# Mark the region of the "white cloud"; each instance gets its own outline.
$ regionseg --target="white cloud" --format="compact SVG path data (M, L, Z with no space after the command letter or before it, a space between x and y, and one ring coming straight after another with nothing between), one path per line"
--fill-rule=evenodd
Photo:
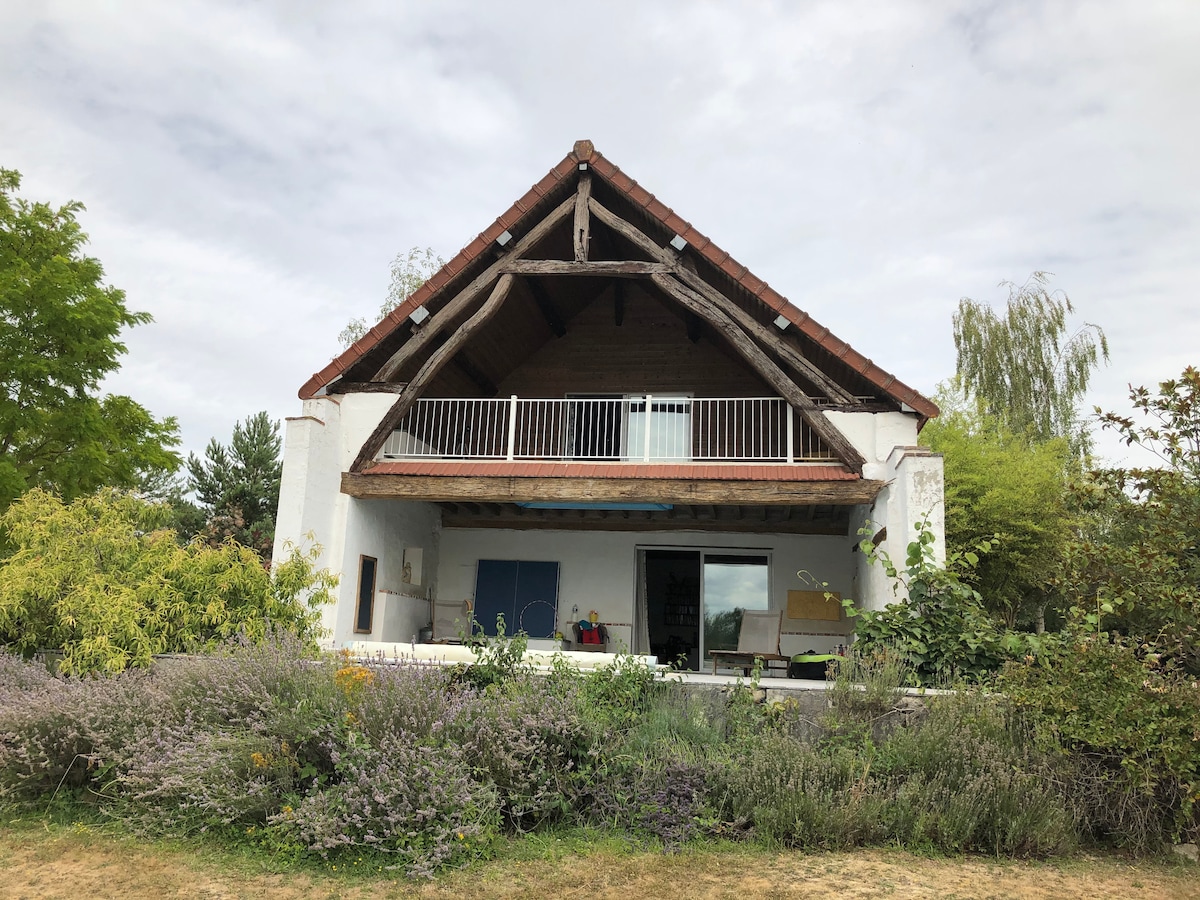
M1200 345L1200 319L1191 312L1198 276L1197 171L1200 9L1182 2L1026 2L614 3L582 9L551 3L182 2L7 4L0 12L0 163L23 170L28 197L84 200L94 251L134 308L151 310L157 321L130 334L128 361L115 383L160 413L180 416L190 450L257 409L292 415L297 387L328 360L345 320L375 310L387 286L387 261L400 249L428 244L447 257L485 226L584 136L606 155L854 347L918 388L928 390L954 370L949 318L960 295L1001 302L996 282L1048 268L1087 318L1106 327L1113 345L1113 366L1096 377L1095 403L1122 409L1126 382L1150 383L1178 373Z

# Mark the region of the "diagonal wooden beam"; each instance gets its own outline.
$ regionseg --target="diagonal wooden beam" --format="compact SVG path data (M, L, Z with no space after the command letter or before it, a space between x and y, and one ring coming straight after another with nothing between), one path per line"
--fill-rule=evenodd
M586 170L581 172L575 200L573 235L574 257L576 261L582 262L588 260L590 241L590 218L589 205L592 184L590 171Z
M361 472L366 465L373 460L388 437L399 424L431 381L460 348L465 345L474 333L494 315L511 291L515 278L511 275L501 275L490 295L478 311L473 315L437 350L433 353L406 387L363 445L351 466L350 472Z
M789 404L824 442L836 456L852 470L861 475L865 459L829 420L825 415L767 355L733 319L712 305L671 276L655 274L650 279L661 290L685 308L711 323L714 327L735 349Z
M570 196L513 244L509 253L488 267L426 322L423 328L412 335L377 372L371 381L391 381L408 361L421 353L432 341L469 307L479 294L489 289L502 273L501 265L512 258L519 258L547 235L569 215L575 210L576 196Z
M847 404L856 404L862 402L830 378L800 352L708 283L696 273L683 267L677 267L675 273L684 284L724 311L760 342L775 352L796 371L831 399ZM661 262L675 265L678 261L677 254L672 250L661 247L640 229L610 211L593 198L590 202L591 211L601 222L627 239L642 251Z

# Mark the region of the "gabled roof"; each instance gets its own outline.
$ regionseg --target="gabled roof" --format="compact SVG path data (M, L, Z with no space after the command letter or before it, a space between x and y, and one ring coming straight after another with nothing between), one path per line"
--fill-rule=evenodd
M304 384L298 394L303 400L314 396L356 368L378 369L370 357L378 357L381 364L397 344L404 341L410 315L419 308L454 295L447 287L460 285L486 262L504 234L519 235L541 219L550 200L565 194L577 177L581 163L586 163L592 173L662 229L679 237L713 275L724 280L727 287L753 299L794 326L808 348L842 371L850 373L886 397L915 411L924 419L938 415L938 406L853 349L760 279L596 151L590 141L579 141L568 155L409 298Z

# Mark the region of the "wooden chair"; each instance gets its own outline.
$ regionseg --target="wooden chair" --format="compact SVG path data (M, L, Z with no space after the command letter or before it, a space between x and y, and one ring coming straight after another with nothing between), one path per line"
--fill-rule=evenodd
M771 662L782 662L786 665L790 658L780 653L780 639L783 611L743 611L737 650L714 650L708 651L713 663L712 673L716 675L719 662L734 667L740 667L748 677L757 659L762 661L764 672L768 671Z

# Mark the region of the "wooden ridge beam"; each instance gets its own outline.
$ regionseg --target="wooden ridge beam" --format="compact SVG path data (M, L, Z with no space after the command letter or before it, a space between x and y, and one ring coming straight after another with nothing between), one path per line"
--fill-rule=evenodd
M573 230L574 259L579 262L587 261L588 257L590 244L590 220L589 201L591 197L591 174L588 169L580 173L579 183L575 199Z
M392 380L405 364L424 350L442 330L447 330L450 324L467 309L480 293L491 288L496 279L503 274L500 267L509 260L521 256L545 237L573 211L575 206L575 197L571 195L521 238L514 242L509 253L489 266L460 292L451 299L405 342L379 370L371 380L376 382Z
M509 294L514 283L513 275L501 275L490 295L478 311L473 315L438 349L429 358L410 382L362 446L351 467L351 472L360 472L368 463L372 462L387 438L399 424L426 387L444 366L478 329L492 317Z
M774 389L794 408L839 459L854 471L861 474L865 459L812 401L731 318L669 275L653 275L650 280L661 290L685 308L708 320L714 327L757 372Z
M443 502L491 503L546 502L610 502L667 503L708 507L717 520L716 509L733 505L806 506L817 504L840 506L871 504L886 482L864 479L825 481L762 481L674 478L662 479L603 477L533 477L376 474L350 471L341 476L341 492L359 498L388 498Z
M640 229L613 213L593 198L590 203L591 212L604 224L627 239L641 250L661 262L672 265L675 273L684 284L721 309L755 337L761 343L776 353L795 370L831 399L849 405L857 404L861 401L830 378L800 352L739 306L705 281L698 273L678 265L678 255L672 250L661 247Z
M497 264L499 272L520 275L555 275L621 277L638 277L656 274L664 274L674 271L675 267L673 263L630 261L575 261L509 258Z

